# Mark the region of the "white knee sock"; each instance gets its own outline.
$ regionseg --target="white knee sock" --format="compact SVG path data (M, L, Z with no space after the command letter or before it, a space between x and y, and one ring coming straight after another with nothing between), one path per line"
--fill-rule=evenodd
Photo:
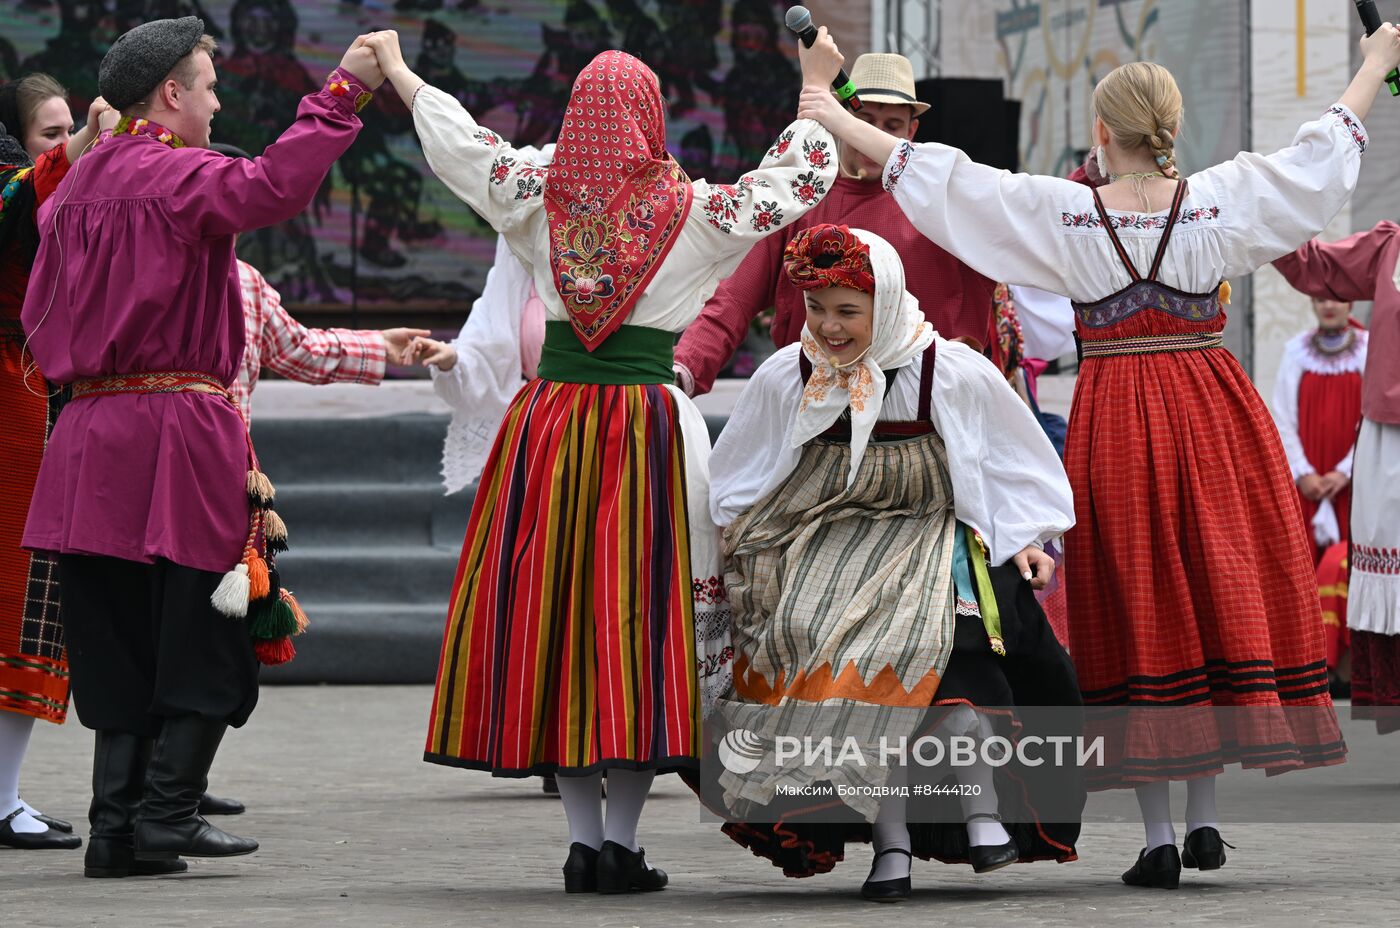
M609 769L607 809L604 838L634 851L638 849L637 834L638 823L656 771L636 771L621 769Z
M875 854L894 847L910 852L912 846L907 824L906 799L903 795L891 795L882 800L876 821L872 826L872 844ZM912 859L908 854L890 853L876 858L869 880L880 881L904 878L910 875ZM889 782L890 786L902 785L903 777L899 774L893 774Z
M1170 803L1170 785L1168 781L1158 781L1139 785L1135 789L1144 823L1146 838L1146 850L1150 852L1158 847L1175 843L1176 837L1172 822Z
M999 805L992 767L981 760L979 755L977 762L969 766L958 766L953 769L960 784L968 789L969 795L962 795L960 799L970 846L995 846L1007 843L1012 839L999 820L987 817L971 818L974 814L993 815L998 813ZM940 726L939 734L943 736L969 736L981 742L993 735L991 724L984 715L967 706L960 706L953 710Z
M0 818L7 816L21 805L18 793L20 771L27 749L34 722L34 717L4 710L0 710ZM28 811L23 811L9 822L11 827L16 833L40 833L48 830L46 825L32 818Z
M571 842L581 843L595 850L600 849L604 839L604 831L601 793L602 773L581 777L557 775L556 781L566 814Z
M1188 833L1202 827L1219 827L1219 820L1216 802L1216 776L1208 776L1187 781L1187 796L1186 825Z

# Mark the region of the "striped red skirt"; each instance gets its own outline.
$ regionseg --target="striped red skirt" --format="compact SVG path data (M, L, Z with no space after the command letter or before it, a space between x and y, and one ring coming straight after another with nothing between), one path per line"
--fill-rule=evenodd
M50 386L34 368L32 357L23 353L23 335L16 322L0 319L0 455L0 710L11 711L60 724L65 720L69 701L69 676L60 614L56 564L51 557L21 549L21 539L49 428L50 406L46 396Z
M1345 749L1328 694L1323 629L1310 544L1275 425L1248 378L1228 350L1216 349L1086 359L1079 373L1066 447L1066 467L1074 490L1077 524L1065 541L1071 649L1086 705L1162 707L1255 707L1251 712L1213 713L1165 713L1126 728L1103 769L1088 773L1091 789L1214 774L1232 762L1276 772L1343 761Z
M696 647L684 445L675 397L663 386L575 384L536 380L524 386L507 413L478 485L448 614L424 760L511 776L583 774L610 767L664 771L699 768L701 708L697 694Z

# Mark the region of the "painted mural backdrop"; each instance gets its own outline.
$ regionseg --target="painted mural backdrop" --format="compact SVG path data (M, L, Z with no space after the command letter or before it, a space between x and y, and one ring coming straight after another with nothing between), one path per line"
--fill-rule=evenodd
M318 86L355 34L379 27L399 30L408 60L425 79L457 97L480 121L517 144L541 145L554 140L575 74L599 51L621 47L653 65L669 98L669 141L690 176L733 180L758 161L795 110L799 74L789 35L781 28L782 0L312 0L293 4L290 0L0 0L0 79L42 69L69 86L75 111L82 112L96 91L97 64L115 36L146 19L195 13L218 40L221 112L213 122L213 139L259 154L293 118L298 98ZM465 309L479 291L494 250L494 232L431 176L421 155L407 110L387 88L365 113L362 135L329 176L310 211L291 223L243 236L239 254L259 267L289 303Z

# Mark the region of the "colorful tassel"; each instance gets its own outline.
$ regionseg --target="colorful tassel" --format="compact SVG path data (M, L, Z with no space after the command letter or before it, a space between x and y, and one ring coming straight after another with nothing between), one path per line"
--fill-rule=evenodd
M305 632L309 625L309 620L293 593L285 589L280 589L280 600L289 608L296 622L296 630L295 634L299 635Z
M242 564L246 567L249 580L249 601L255 601L268 597L271 591L268 563L254 551L250 550L246 553Z
M250 582L248 568L245 563L239 563L225 575L211 597L211 603L216 610L229 617L240 618L245 617L248 611Z
M290 607L279 598L254 609L250 623L249 632L254 639L271 640L287 637L296 633L298 629L298 623Z
M296 652L294 646L288 637L283 637L278 639L268 640L254 640L253 645L256 658L260 664L270 666L275 666L287 663L294 658Z
M262 519L264 539L268 551L279 552L287 550L287 530L284 522L275 511L268 509L263 512Z
M248 470L246 489L250 500L255 507L264 508L272 505L275 499L275 489L269 479L261 472L257 470Z

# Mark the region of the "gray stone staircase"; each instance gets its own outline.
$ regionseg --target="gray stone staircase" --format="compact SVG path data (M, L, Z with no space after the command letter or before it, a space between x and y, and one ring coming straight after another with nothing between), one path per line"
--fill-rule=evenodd
M296 639L297 658L285 666L264 669L263 682L290 684L426 683L434 680L449 599L475 487L447 497L438 476L446 417L420 414L386 418L292 420L254 419L253 434L263 468L277 487L277 510L288 526L291 550L277 557L283 585L295 592L311 621L308 633ZM717 435L724 418L707 418L712 438Z

